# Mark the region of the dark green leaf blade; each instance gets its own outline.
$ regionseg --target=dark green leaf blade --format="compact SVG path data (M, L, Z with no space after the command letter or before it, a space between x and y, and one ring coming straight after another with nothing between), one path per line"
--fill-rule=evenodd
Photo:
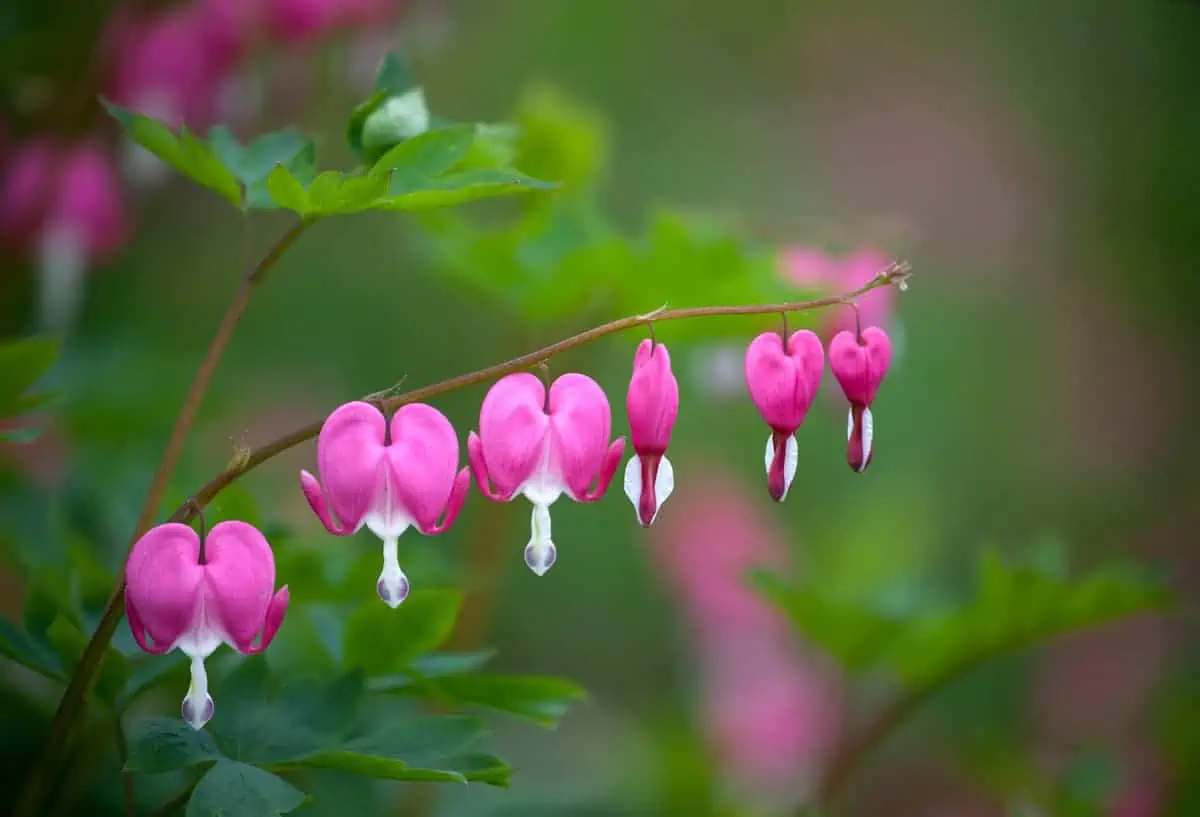
M417 657L438 647L450 636L463 599L457 590L415 590L398 608L392 609L375 600L368 601L356 611L348 621L344 643L346 665L350 668L361 668L368 676L400 672Z
M153 718L140 725L136 734L131 737L128 758L124 767L126 771L156 773L191 767L219 760L223 756L210 735L203 730L196 730L180 718Z
M400 684L393 688L398 691L421 694L461 705L479 706L508 714L546 728L555 727L572 704L586 700L587 692L577 685L564 679L539 676L514 676L470 673L466 674L448 674L429 684Z
M57 359L59 350L58 340L53 337L31 337L0 342L0 416L10 417L28 410L32 407L22 399L28 389L32 386L47 372Z
M276 775L253 766L230 760L221 760L208 771L197 786L188 802L185 813L186 817L273 817L290 813L300 807L308 799L304 793Z

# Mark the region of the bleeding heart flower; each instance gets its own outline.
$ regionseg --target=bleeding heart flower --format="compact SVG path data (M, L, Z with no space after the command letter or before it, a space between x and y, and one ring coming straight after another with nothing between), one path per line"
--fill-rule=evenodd
M204 660L224 642L242 654L256 654L268 648L285 616L290 598L286 585L275 592L275 563L270 545L259 531L245 522L229 521L218 524L203 538L187 525L168 522L149 531L135 543L126 565L126 607L132 635L141 649L158 655L177 648L191 658L191 684L182 704L182 717L197 730L213 716L214 702L209 694Z
M745 356L745 374L748 391L760 414L773 431L767 440L765 460L769 494L779 503L784 500L797 469L798 449L794 434L802 424L817 394L824 368L824 351L817 335L810 330L799 330L789 336L786 348L780 335L772 332L762 333L750 343Z
M409 583L398 562L398 539L410 526L429 536L447 531L461 510L471 483L467 467L456 473L460 448L452 425L442 413L427 404L415 403L400 407L389 424L379 409L369 403L357 401L342 405L327 418L318 437L318 469L324 485L306 471L301 472L301 486L313 510L329 532L341 537L355 533L364 525L382 540L384 565L376 588L381 599L394 609L409 593Z
M626 404L631 439L635 452L627 464L624 477L624 490L635 508L641 524L647 527L653 522L660 508L674 489L673 465L665 455L678 411L679 401L678 383L672 372L669 353L665 345L646 339L637 348Z
M840 331L833 339L829 347L830 368L851 405L847 428L847 459L851 469L861 473L870 464L873 454L873 417L870 407L887 372L892 358L892 346L887 334L882 329L872 326L857 334L851 331Z
M577 373L563 374L552 385L548 394L541 380L529 373L508 375L492 386L481 405L479 434L471 433L467 441L471 467L480 490L492 501L510 501L520 492L532 503L531 537L524 554L526 564L536 575L542 575L556 563L556 548L552 540L549 507L564 493L578 502L595 502L604 495L624 452L624 438L618 438L609 445L612 412L602 388L591 378Z

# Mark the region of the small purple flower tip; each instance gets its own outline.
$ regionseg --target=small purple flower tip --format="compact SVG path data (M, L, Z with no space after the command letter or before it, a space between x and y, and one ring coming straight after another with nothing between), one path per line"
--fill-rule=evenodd
M181 711L183 719L195 729L200 730L213 717L215 705L211 696L206 693L202 701L197 701L190 695L182 701Z

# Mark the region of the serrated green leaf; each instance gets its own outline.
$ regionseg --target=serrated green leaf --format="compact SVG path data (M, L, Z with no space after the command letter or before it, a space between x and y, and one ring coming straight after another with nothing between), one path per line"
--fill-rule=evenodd
M355 213L373 209L376 201L386 194L389 182L387 176L345 176L323 173L314 182L309 191L309 206L312 214L324 216Z
M370 174L376 176L392 172L405 181L394 184L418 188L427 180L447 172L457 165L466 155L475 139L476 129L474 125L458 125L450 127L427 131L404 141L388 150L371 168Z
M156 773L186 768L216 761L224 757L207 731L195 729L179 718L152 718L140 724L135 732L130 738L129 755L124 767L125 771Z
M274 209L278 207L267 188L267 180L272 170L278 165L284 165L301 184L309 183L315 174L316 149L314 143L298 131L287 129L260 135L244 146L227 129L218 125L210 131L210 142L224 163L242 184L246 192L246 206L252 209Z
M468 751L485 735L482 723L474 718L456 716L436 717L432 716L380 724L368 734L335 747L323 749L286 764L290 767L337 769L371 777L394 780L438 782L492 782L502 778L507 782L507 767L499 761L486 755L473 754ZM485 757L491 762L480 762Z
M347 622L344 646L346 665L350 668L362 668L368 676L400 672L417 657L440 646L451 633L461 605L462 595L454 590L416 590L395 610L373 600L360 607Z
M223 759L216 763L199 782L188 801L185 813L186 817L273 817L290 813L300 807L308 798L304 793L274 774L244 763Z
M147 149L165 163L200 184L216 192L240 210L243 203L242 188L232 172L223 163L212 146L197 138L184 127L177 133L160 121L103 101L104 107L121 125L129 137Z
M889 617L854 603L830 598L811 588L791 586L778 577L764 572L755 572L751 574L752 584L789 617L798 629L835 659L842 668L854 672L871 668L904 625L904 621Z
M532 178L518 172L493 169L477 169L448 174L425 182L420 189L409 188L413 181L396 177L388 195L376 201L372 209L399 211L410 211L449 206L511 194L541 192L557 189L557 184Z
M446 699L458 704L481 706L521 718L547 728L555 726L566 713L571 704L585 700L588 694L579 686L563 679L549 677L476 674L445 675L433 684Z
M284 165L279 164L267 175L266 188L271 198L279 207L290 210L302 216L307 216L311 209L308 192L298 179Z

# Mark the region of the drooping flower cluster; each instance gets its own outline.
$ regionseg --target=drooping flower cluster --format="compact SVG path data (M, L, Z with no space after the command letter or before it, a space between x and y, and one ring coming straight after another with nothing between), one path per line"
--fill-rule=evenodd
M540 577L557 562L557 547L552 538L550 507L563 496L585 504L602 499L626 449L623 436L613 440L610 401L597 381L580 373L565 373L548 385L532 373L513 373L493 383L481 404L478 429L467 436L468 467L460 468L459 440L451 423L439 410L422 403L403 404L389 419L378 405L357 400L339 407L324 422L317 438L317 476L301 470L300 486L315 515L332 535L349 536L366 527L382 541L383 565L375 590L394 609L407 598L411 585L399 562L399 538L411 527L428 536L447 532L463 508L472 478L485 498L502 503L523 495L531 504L531 536L524 550L524 563ZM135 545L127 567L127 603L133 635L142 648L158 654L177 647L192 658L192 685L183 704L184 719L199 729L212 715L203 660L224 641L242 653L259 652L270 643L283 619L288 599L286 587L273 595L275 575L272 551L261 533L243 522L224 522L206 537L181 524L166 524L152 530ZM768 491L777 502L785 499L798 468L796 435L813 403L824 371L825 351L815 332L762 333L750 343L745 355L745 379L750 396L770 429L765 458ZM624 468L624 488L641 526L652 525L675 486L674 468L666 455L679 409L679 389L667 347L648 338L637 348L625 403L634 452ZM850 405L847 458L854 471L863 472L873 457L872 404L890 363L892 346L882 328L839 332L829 347L830 366Z

